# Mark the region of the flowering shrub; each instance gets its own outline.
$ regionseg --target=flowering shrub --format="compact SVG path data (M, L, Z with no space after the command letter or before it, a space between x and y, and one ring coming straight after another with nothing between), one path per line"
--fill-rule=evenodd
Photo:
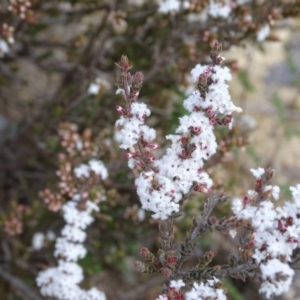
M261 299L279 297L293 288L293 281L297 277L299 242L299 185L290 188L294 200L288 203L288 188L282 185L282 178L273 186L274 172L270 165L287 176L289 185L297 181L297 166L292 170L275 162L267 141L262 143L270 157L266 163L250 143L255 123L247 111L252 104L245 99L254 88L249 75L255 71L251 64L250 53L245 65L238 53L241 48L264 49L269 58L269 41L277 41L282 35L277 28L286 28L298 23L300 0L212 0L208 1L150 0L93 1L89 0L48 1L42 0L3 0L0 5L0 204L1 243L0 252L0 299L150 299ZM297 122L299 89L295 89L295 100L274 101L278 111L265 99L257 105L267 119L268 115L281 122L278 126L265 125L274 140L281 131L290 136L298 134L296 129L282 127ZM134 72L125 52L143 72ZM297 84L297 65L288 57ZM297 43L297 30L294 30L289 47ZM247 173L254 175L254 185L250 188ZM276 153L283 142L278 140L272 152ZM231 81L232 77L242 84L237 87ZM142 259L137 261L139 248ZM248 170L251 166L265 167ZM112 89L116 83L117 93Z
M249 190L243 201L236 199L233 206L233 216L222 220L210 217L214 206L227 200L225 195L211 197L206 204L198 222L195 221L180 252L174 249L172 220L160 224L160 230L163 237L161 241L162 247L156 256L146 248L142 248L141 252L146 262L135 262L135 268L139 273L148 273L159 272L164 276L179 280L179 283L171 281L168 291L156 299L207 299L226 299L223 290L219 289L219 280L210 278L227 275L244 280L248 277L261 282L260 293L264 293L267 298L287 292L290 287L294 273L292 266L297 260L292 251L299 247L298 203L300 192L300 185L291 188L295 203L287 203L281 208L275 208L270 198L279 199L279 186L268 185L274 175L274 169L250 169L256 179L255 190ZM190 72L198 85L198 90L185 100L184 105L191 115L180 118L180 125L176 131L179 135L166 136L172 141L172 147L166 150L167 154L157 161L151 153L151 149L157 149L158 145L154 143L155 131L143 123L146 117L150 115L150 111L145 104L137 102L144 77L140 71L131 76L129 62L126 56L122 56L121 61L117 64L122 73L117 79L118 90L125 100L125 108L117 105L117 110L122 115L115 125L122 127L117 137L121 147L129 151L126 155L129 160L128 164L129 168L139 168L141 173L135 182L138 196L144 209L154 213L153 218L164 220L177 217L184 202L193 191L208 193L213 183L203 169L203 160L209 159L217 150L213 129L215 125L232 126L234 111L241 112L241 108L235 107L231 101L225 81L231 79L229 70L220 66L225 59L220 56L221 44L215 41L211 45L211 57L213 64L206 66L198 65ZM207 230L215 229L235 236L238 228L244 228L247 232L241 245L239 257L232 258L226 266L207 267L215 255L211 252L206 253L199 264L189 272L181 270L184 261L193 254L196 239ZM179 290L187 282L202 281L200 285L194 283L193 289L184 296Z

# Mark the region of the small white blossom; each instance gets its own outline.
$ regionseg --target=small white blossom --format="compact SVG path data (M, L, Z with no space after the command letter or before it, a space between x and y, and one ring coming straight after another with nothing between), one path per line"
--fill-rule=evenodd
M97 174L101 175L101 177L103 180L107 178L108 176L108 172L102 161L93 159L94 160L90 160L89 163L90 169L96 173Z
M89 166L85 164L81 164L81 165L74 169L75 176L78 178L84 177L88 178L90 175L90 170Z
M212 0L210 0L208 8L208 14L214 18L224 18L224 19L228 17L231 11L231 5L230 0L225 0L225 3L221 4Z
M165 295L160 295L155 299L158 300L168 300L168 297Z
M100 86L99 83L91 83L88 89L87 93L89 94L96 95L98 94L100 90Z
M231 229L229 230L229 234L232 238L236 238L235 237L237 233L237 230L235 229Z
M182 289L180 288L185 286L185 284L182 279L180 279L176 281L174 280L170 282L170 287L171 287L178 291L178 290Z
M47 231L47 232L46 236L49 241L53 241L57 238L56 237L55 233L51 230Z
M9 51L9 47L6 41L4 41L0 36L0 58L4 56L5 53L6 55Z
M265 24L257 33L257 40L258 42L262 42L269 36L270 32L270 26L267 24Z
M185 300L204 300L210 298L208 299L222 300L226 300L226 297L224 293L224 290L220 289L214 288L215 284L219 282L219 280L215 278L213 280L209 280L205 283L202 282L199 284L195 282L191 291L187 292L185 295Z
M259 167L260 168L254 169L250 169L251 172L256 179L260 179L261 177L265 172L265 171L264 169Z
M32 242L32 247L34 250L38 250L42 249L42 248L44 244L45 239L45 235L41 232L37 232L33 235Z
M172 12L177 12L181 8L181 4L185 10L186 9L189 7L189 3L188 1L172 0L161 0L158 11L165 14Z
M144 221L145 219L146 213L144 209L138 209L137 213L137 217L140 222Z

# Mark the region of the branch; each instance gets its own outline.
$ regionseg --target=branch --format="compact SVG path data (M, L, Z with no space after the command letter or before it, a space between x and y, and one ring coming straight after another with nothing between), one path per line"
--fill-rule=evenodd
M224 194L219 196L217 195L210 197L204 205L204 209L197 224L193 219L193 225L190 231L187 235L185 240L185 244L181 244L181 250L180 252L181 256L177 262L177 264L172 276L175 279L185 260L191 255L193 251L195 246L196 240L199 236L201 234L207 231L210 227L207 222L210 215L215 206L219 204L223 203L229 198Z
M1 268L0 269L0 276L3 280L7 282L13 287L16 289L16 293L23 299L28 300L42 300L32 289L18 278L6 272Z

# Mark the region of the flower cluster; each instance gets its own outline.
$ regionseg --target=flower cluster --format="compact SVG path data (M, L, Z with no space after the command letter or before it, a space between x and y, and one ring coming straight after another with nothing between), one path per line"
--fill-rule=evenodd
M83 279L83 269L76 263L78 259L84 258L86 254L86 249L82 244L86 238L86 229L93 221L91 214L94 210L98 212L99 208L93 201L83 199L79 194L75 194L71 200L63 205L62 210L66 224L61 232L61 236L56 240L54 256L58 258L58 267L52 267L40 272L36 280L38 286L40 287L42 295L52 297L63 300L105 300L106 298L103 292L101 292L94 288L87 291L81 289L78 285ZM101 174L105 175L101 178L105 179L107 174L106 168L102 164Z
M270 200L271 195L276 201L279 196L279 187L268 185L268 181L273 175L273 171L260 168L256 170L251 170L256 179L255 190L249 190L243 200L236 199L233 206L233 211L239 220L247 220L251 225L252 229L252 233L246 246L251 252L250 259L254 259L255 263L259 266L261 274L261 285L260 292L265 294L268 299L274 295L280 295L287 291L290 287L294 273L290 265L292 258L293 251L300 246L300 185L290 188L293 196L294 202L287 202L281 207L276 208Z
M59 154L59 170L55 173L59 176L58 191L54 192L47 188L40 195L48 206L49 210L56 211L60 210L65 199L72 198L75 194L79 193L83 186L85 186L85 190L90 190L93 185L98 182L100 177L105 178L107 177L107 172L102 162L96 159L99 154L99 148L92 139L92 133L90 129L86 129L80 136L77 125L70 123L63 123L60 127L59 134L61 138L61 146L66 150ZM88 163L82 163L78 166L78 162L83 159ZM84 197L88 197L88 193L83 195ZM97 193L99 198L101 196Z
M212 0L207 3L205 8L202 12L202 17L207 14L215 18L226 18L228 17L230 13L232 8L231 1L229 0L223 1L222 3L217 1ZM189 9L189 8L194 5L188 1L172 0L161 0L159 4L159 6L158 11L165 14L172 12L174 13L178 11L182 8L183 9Z
M40 288L42 295L52 297L63 300L104 300L106 295L94 288L87 291L82 290L78 285L83 279L83 270L77 263L78 260L84 258L87 252L83 244L87 236L85 230L93 221L92 212L100 210L96 203L101 202L103 195L102 190L99 190L99 179L105 180L108 176L108 172L103 162L95 158L99 154L99 150L92 138L92 134L91 130L87 129L80 135L75 124L67 123L63 123L60 128L61 144L64 148L66 152L59 154L60 166L57 175L59 176L58 191L54 193L48 189L44 190L41 194L48 206L49 210L57 211L61 210L66 223L61 232L61 236L56 239L55 246L54 256L58 258L58 266L49 268L40 272L36 280L37 284ZM41 240L42 236L37 238ZM83 161L87 163L79 163ZM40 240L37 244L41 244Z
M137 72L135 76L130 76L128 61L122 61L118 64L122 71L121 77L117 78L117 84L125 99L127 108L117 107L122 116L115 124L122 127L118 137L121 148L128 149L129 168L140 167L143 171L135 182L136 188L142 204L142 208L153 212L153 218L165 220L180 210L180 201L193 190L201 192L209 192L212 182L207 173L203 170L204 162L210 158L216 151L217 147L213 130L215 125L232 126L232 113L242 111L231 102L226 81L231 80L230 69L221 67L224 58L219 55L222 46L217 42L213 42L211 53L213 64L207 66L197 65L191 72L194 81L198 83L198 90L194 91L184 102L184 106L191 114L180 118L180 123L175 135L168 135L167 138L172 141L172 146L166 150L166 154L157 161L150 151L159 147L154 143L155 131L144 124L146 117L150 115L150 111L145 104L136 102L141 86L137 79L141 77Z
M177 14L181 11L189 12L187 18L189 22L196 22L207 23L209 19L225 19L230 18L230 22L235 25L237 25L245 32L253 32L256 36L256 40L260 42L264 41L270 34L270 29L275 23L275 21L280 19L282 14L284 14L284 8L280 10L276 5L269 6L270 3L261 1L260 6L260 10L262 7L262 15L266 16L259 20L251 13L251 6L255 7L257 5L249 0L213 0L200 2L200 4L196 1L163 0L161 0L158 7L158 11L163 14ZM203 39L206 40L210 32L205 32ZM283 2L283 6L287 4Z
M8 10L10 11L16 15L18 15L21 19L25 19L27 14L28 14L28 10L32 5L30 1L26 0L10 0L10 5L9 3Z

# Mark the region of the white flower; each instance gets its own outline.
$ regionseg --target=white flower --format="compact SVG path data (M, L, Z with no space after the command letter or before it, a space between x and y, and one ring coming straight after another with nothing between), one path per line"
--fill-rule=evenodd
M225 0L225 2L224 4L216 3L212 0L210 0L210 2L208 8L208 14L214 18L224 18L224 19L228 17L231 11L231 4L229 0Z
M140 208L141 209L138 209L137 213L137 217L140 222L144 221L145 220L145 216L146 216L145 210Z
M54 256L58 257L62 257L67 261L76 261L81 258L86 257L85 256L87 252L83 245L79 244L76 244L69 241L65 238L58 238L56 242Z
M0 57L1 57L5 54L9 52L9 47L7 43L7 42L0 38Z
M271 190L271 193L274 199L277 200L279 199L280 188L277 186L273 186L269 185L265 187L264 192Z
M62 230L61 233L61 235L65 237L68 241L77 242L81 243L85 241L86 235L85 231L84 231L79 228L72 225L66 224Z
M34 250L38 250L42 249L45 239L45 235L41 232L37 232L33 235L32 242L32 246Z
M229 234L232 238L236 238L235 237L237 233L237 230L235 229L231 229L229 230Z
M56 238L56 237L55 233L51 230L49 230L48 232L47 230L47 235L46 235L48 240L50 241L54 241Z
M226 297L223 290L221 289L214 288L215 284L219 282L219 280L215 278L213 280L209 280L205 283L201 282L200 284L196 283L193 284L193 286L192 290L186 293L185 296L185 300L204 300L208 298L210 299L221 300L226 300Z
M207 173L202 170L205 160L209 159L217 150L217 145L214 133L214 127L208 117L203 111L209 109L212 115L224 114L232 115L232 113L241 110L232 103L228 88L227 81L231 80L231 74L229 68L218 66L203 66L198 64L191 72L191 76L194 81L198 81L201 74L205 73L212 77L213 84L210 85L204 100L198 91L194 91L191 96L184 101L184 106L191 114L181 117L179 126L174 134L166 137L172 141L171 147L167 149L166 153L161 159L157 160L153 163L158 171L148 178L144 172L139 175L135 182L137 193L140 199L143 209L153 212L152 217L158 219L168 219L172 213L178 212L180 207L179 203L185 193L186 195L196 182L203 192L208 192L212 185L212 181ZM122 116L117 120L116 125L121 127L117 137L120 147L126 149L132 149L141 138L145 141L150 142L154 140L156 134L153 129L144 124L144 118L150 115L150 111L144 103L140 103L134 102L131 107L130 116ZM189 157L182 158L182 137L190 135L192 129L196 134L192 136L190 142L195 148ZM137 161L135 158L130 157L128 164L130 168L135 168ZM165 5L178 5L177 1L165 1ZM153 182L157 182L157 188L153 189ZM228 128L232 125L228 123Z
M100 84L98 83L91 83L88 89L87 93L90 94L97 95L99 93L100 89Z
M81 164L81 165L75 168L74 171L76 177L79 178L84 177L88 178L90 175L90 170L89 166L85 164Z
M277 259L269 259L266 263L261 265L260 267L262 275L262 279L265 280L262 284L259 292L265 294L267 298L269 298L274 295L280 295L288 291L291 285L293 276L294 274L294 270L290 268L288 264L284 263Z
M108 172L102 161L93 159L94 160L90 160L89 163L90 169L96 173L97 174L101 175L101 177L103 180L107 178L108 176Z
M188 1L172 0L161 0L158 11L161 13L162 13L166 14L170 12L178 12L181 7L181 2L182 4L184 9L186 9L190 6Z
M261 177L265 172L265 171L264 169L259 167L260 168L254 169L250 169L251 172L256 179L260 179Z
M258 42L262 42L269 36L270 32L270 26L267 24L265 24L257 33L257 40Z
M170 282L170 287L171 287L178 291L178 289L179 291L181 287L185 286L185 282L184 284L183 280L180 279L176 281L174 280Z
M295 187L290 187L290 191L292 192L293 197L295 200L298 199L300 200L300 184L299 184Z
M165 295L160 295L155 299L158 300L168 300L168 297Z

